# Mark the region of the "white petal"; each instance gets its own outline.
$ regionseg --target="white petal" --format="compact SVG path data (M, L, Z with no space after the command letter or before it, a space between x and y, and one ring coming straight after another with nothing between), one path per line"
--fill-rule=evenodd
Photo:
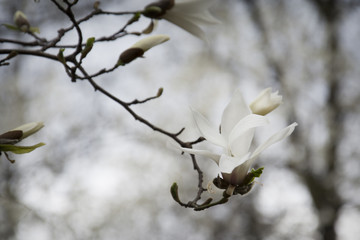
M220 159L220 155L216 154L206 150L200 150L196 149L184 148L180 147L181 150L188 153L203 156L209 158L215 162L217 164L219 164Z
M242 119L238 122L230 133L228 143L228 145L232 154L237 157L241 157L248 152L254 136L254 128L257 127L267 125L269 122L267 118L263 116L251 114Z
M269 124L269 120L266 117L254 114L250 114L241 119L234 127L231 131L229 136L229 140L228 140L230 144L248 130L256 127L263 126Z
M163 18L176 25L188 32L201 39L205 41L206 41L206 39L204 31L195 23L188 19L184 15L177 12L169 11Z
M216 2L213 0L198 0L196 1L180 2L175 4L174 8L172 8L169 12L173 11L181 13L185 17L192 21L195 21L199 23L210 24L217 24L221 22L213 16L209 11L209 8Z
M228 147L228 152L232 154L233 156L237 157L241 157L245 155L248 152L251 145L252 141L254 137L255 129L249 129L242 134L242 136L233 141Z
M228 137L231 131L234 127L241 119L247 115L251 114L251 112L242 95L239 89L237 90L236 90L230 102L226 107L222 115L221 126L221 131L223 136Z
M210 160L214 160L215 163L219 165L220 157L220 155L206 150L202 150L189 148L185 148L178 146L180 145L175 144L172 142L168 142L166 143L167 147L172 148L178 149L182 151L187 153L194 154L206 157L212 159Z
M218 128L211 126L207 119L197 111L193 110L193 116L197 125L197 126L201 133L204 138L212 143L227 149L227 144L223 136L219 133Z
M206 150L200 150L188 148L184 148L178 145L173 143L174 142L167 142L167 147L172 148L178 149L184 152L192 154L199 155L209 158L215 162L217 164L219 164L220 159L220 155L216 154Z
M295 128L298 124L296 122L292 124L276 133L269 138L255 150L251 158L256 158L260 153L273 144L279 141L280 141L288 136L293 132Z
M228 155L224 154L221 155L220 160L219 166L220 172L224 172L231 173L235 168L243 163L249 158L250 154L251 153L249 153L244 156L240 158L238 157L232 157Z

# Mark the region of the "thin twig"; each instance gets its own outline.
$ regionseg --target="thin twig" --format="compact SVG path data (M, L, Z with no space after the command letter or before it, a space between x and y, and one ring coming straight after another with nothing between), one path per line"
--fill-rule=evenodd
M78 1L63 0L61 5L59 1L50 0L63 14L67 16L71 23L69 27L59 29L56 37L50 40L45 39L38 36L33 33L28 33L36 40L31 42L26 42L10 39L0 38L0 43L9 43L18 45L27 49L0 49L0 54L7 54L9 55L0 61L0 65L8 65L7 61L14 55L27 55L36 56L57 61L63 65L66 73L74 83L77 80L85 80L97 91L121 106L136 120L147 126L154 131L173 139L178 144L182 147L186 148L190 148L194 145L205 140L202 136L193 141L184 142L179 137L186 128L182 128L179 132L172 133L154 124L145 118L137 114L131 107L136 104L142 104L158 98L162 95L162 87L156 95L140 100L136 99L130 102L126 102L115 96L95 82L94 78L113 71L119 67L118 65L108 69L104 68L93 74L89 74L87 70L83 67L81 53L84 46L82 30L79 25L97 15L135 15L114 33L109 36L99 37L93 43L105 41L113 41L129 34L141 35L137 32L129 33L126 31L127 27L138 20L140 16L140 12L116 12L104 11L100 9L96 9L92 11L84 17L76 20L72 8ZM193 200L187 203L179 202L180 205L198 210L202 210L215 205L221 204L225 201L222 199L217 202L211 203L213 199L209 199L201 204L197 202L201 199L202 193L207 190L203 186L203 172L198 164L194 155L190 154L194 170L196 171L198 176L197 193ZM72 30L75 30L77 34L77 43L68 45L57 45L63 37ZM46 53L46 49L58 49L63 48L57 55ZM65 49L71 49L72 53L66 56L59 55L63 53ZM30 50L29 46L35 48Z

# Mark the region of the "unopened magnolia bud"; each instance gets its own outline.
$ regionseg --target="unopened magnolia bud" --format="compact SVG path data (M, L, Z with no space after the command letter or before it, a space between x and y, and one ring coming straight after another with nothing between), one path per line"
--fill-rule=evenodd
M35 133L41 129L44 125L42 122L32 122L19 126L11 131L18 130L22 131L23 134L21 138L19 139L21 140Z
M90 51L92 50L94 42L95 42L95 38L93 37L89 38L88 38L84 49L82 50L81 54L81 58L85 58Z
M96 10L98 10L100 5L100 1L95 1L93 5L93 8Z
M136 13L135 13L131 19L127 22L127 25L129 25L133 23L138 21L141 15L141 14L142 13L138 12Z
M144 53L144 51L142 49L138 48L130 48L121 53L121 54L119 58L119 63L117 64L121 65L129 63L137 58L142 56Z
M269 113L278 107L282 102L282 96L278 94L278 92L271 93L272 89L270 88L266 88L268 89L263 90L254 101L250 104L250 108L251 110L254 114L263 115L263 116Z
M173 0L160 0L162 1L155 2L148 5L147 5L142 13L145 16L151 18L159 19L160 18L165 14L167 10L171 9L175 4L175 1Z
M159 97L161 96L163 92L163 88L159 88L156 96Z
M19 142L22 136L23 136L23 132L20 130L13 130L4 133L0 135L0 144L13 144Z
M155 36L150 36L141 40L137 42L132 46L128 49L123 52L120 56L117 64L119 65L123 65L129 63L135 59L142 56L146 51L155 46L169 40L169 37L165 35L153 35Z
M15 11L17 12L14 15L14 22L18 28L22 31L29 31L30 27L30 24L26 16L23 12L19 11Z
M171 194L173 198L176 202L180 203L180 201L178 193L178 186L176 182L174 182L171 187L170 190Z
M57 55L58 60L64 64L65 66L66 62L63 52L64 54L65 49L64 48L60 48L62 49L59 49L59 51Z
M131 48L139 48L143 50L145 52L151 48L155 46L165 42L169 40L170 38L166 35L153 35L155 36L150 36L143 39L142 39L134 44Z

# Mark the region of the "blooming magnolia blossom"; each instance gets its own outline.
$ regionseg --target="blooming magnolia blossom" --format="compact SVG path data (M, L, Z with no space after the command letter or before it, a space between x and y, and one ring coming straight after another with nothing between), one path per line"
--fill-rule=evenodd
M189 0L181 2L176 2L173 0L163 0L153 3L152 3L145 7L143 14L148 17L158 19L165 19L170 22L182 28L197 37L203 40L206 40L205 34L200 26L206 24L216 24L220 22L209 12L210 7L214 4L215 0Z
M217 128L212 126L201 114L193 110L193 115L198 128L204 138L208 141L223 148L223 153L218 154L205 150L201 150L185 148L180 148L186 152L201 155L208 157L215 161L219 166L220 172L224 180L232 187L237 186L242 184L251 166L260 153L273 144L283 139L292 133L298 123L294 123L274 134L252 152L249 151L254 136L255 128L269 124L268 119L264 116L259 115L252 112L250 107L246 104L239 90L237 90L232 99L223 112L221 123L220 134ZM253 109L271 109L267 113L276 108L275 105L279 106L281 97L277 93L271 94L271 89L266 89L266 95L263 91L254 101L258 107ZM270 94L277 97L273 98L263 97ZM263 100L268 98L268 101ZM227 194L231 195L231 192Z

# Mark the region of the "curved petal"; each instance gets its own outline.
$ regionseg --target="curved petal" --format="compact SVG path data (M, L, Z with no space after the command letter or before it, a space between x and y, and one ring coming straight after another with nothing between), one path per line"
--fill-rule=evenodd
M228 142L229 147L232 154L237 157L240 157L245 154L249 150L254 134L254 130L253 128L266 125L270 122L268 120L266 117L254 114L250 114L241 119L234 127L230 133L229 137Z
M249 151L252 141L254 137L255 129L253 128L251 129L249 129L246 131L239 137L230 144L228 146L228 152L233 156L237 157L241 157L245 155Z
M174 8L173 8L168 12L178 12L182 14L191 21L196 21L200 23L207 24L217 24L221 22L213 16L209 11L209 8L216 2L213 0L198 0L196 1L180 2L175 4Z
M224 148L227 148L227 143L223 136L218 132L218 129L210 125L210 124L206 118L198 112L194 110L192 110L194 118L198 128L200 131L202 135L206 140L211 142L211 143L215 144Z
M189 20L180 13L172 11L169 11L169 13L165 14L163 18L172 23L183 29L188 32L201 39L205 41L206 41L205 33L204 32L201 28L191 21Z
M185 152L192 154L199 155L212 159L215 163L219 165L220 157L220 155L212 153L212 152L206 150L202 150L186 148L178 147L180 149Z
M231 100L227 106L226 107L222 115L221 126L221 131L223 136L228 137L231 131L234 127L241 119L247 115L251 114L251 112L242 95L239 89L237 90L236 90Z
M200 150L188 148L184 148L179 146L180 145L175 144L172 142L167 142L167 147L172 148L178 149L182 151L187 153L192 154L203 156L211 159L219 166L220 156L219 154L216 154L206 150Z
M253 159L252 161L263 151L270 146L275 143L279 141L280 141L288 136L293 132L295 128L298 124L295 122L293 123L287 127L279 131L266 140L264 143L257 147L251 157Z

